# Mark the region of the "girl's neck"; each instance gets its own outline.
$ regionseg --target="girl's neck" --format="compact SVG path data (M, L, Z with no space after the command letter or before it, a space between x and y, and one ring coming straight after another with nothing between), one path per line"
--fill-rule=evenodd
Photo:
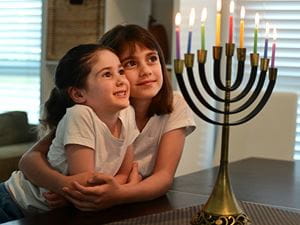
M131 102L131 103L135 110L135 117L137 126L140 131L142 131L145 126L150 118L147 114L151 103L151 99L150 101L141 101L132 99Z
M121 122L119 118L119 112L117 113L106 113L96 112L97 115L103 123L105 123L108 128L113 136L117 137L117 139L120 135L121 131Z

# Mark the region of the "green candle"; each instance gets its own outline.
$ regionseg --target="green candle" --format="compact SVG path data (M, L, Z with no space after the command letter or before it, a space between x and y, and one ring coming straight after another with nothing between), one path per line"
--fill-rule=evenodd
M258 33L259 18L259 14L257 13L256 12L255 18L255 22L254 37L254 43L253 52L256 53L257 53L257 49Z
M207 15L207 8L203 8L201 18L201 23L202 21L201 26L201 50L205 50L205 23Z
M256 53L257 53L257 46L258 32L258 28L255 28L254 33L254 43L253 52Z

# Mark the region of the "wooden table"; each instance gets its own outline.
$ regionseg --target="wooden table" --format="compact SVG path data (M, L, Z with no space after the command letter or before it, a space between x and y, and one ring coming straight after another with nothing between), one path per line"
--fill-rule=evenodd
M282 207L300 209L300 161L286 161L257 158L249 158L229 164L229 170L230 178L234 193L239 200L265 204ZM217 176L218 168L212 168L176 178L173 185L172 190L187 193L191 193L205 195L210 195L216 178Z
M104 224L110 222L156 213L164 212L170 210L192 206L201 204L205 202L212 189L217 172L216 168L209 169L175 178L174 184L170 191L163 197L150 201L119 206L99 212L81 212L71 207L56 210L46 213L6 223L10 225L51 225L55 224L60 225L85 225ZM230 164L230 176L232 181L232 185L237 198L240 200L252 202L261 203L292 210L300 212L300 162L291 162L253 158L243 160Z

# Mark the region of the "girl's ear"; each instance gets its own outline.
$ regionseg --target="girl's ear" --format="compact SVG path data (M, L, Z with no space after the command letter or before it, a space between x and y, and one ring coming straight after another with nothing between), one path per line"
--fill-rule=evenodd
M69 87L68 92L68 93L70 97L75 103L80 104L84 103L86 101L85 97L83 93L83 90L75 87Z

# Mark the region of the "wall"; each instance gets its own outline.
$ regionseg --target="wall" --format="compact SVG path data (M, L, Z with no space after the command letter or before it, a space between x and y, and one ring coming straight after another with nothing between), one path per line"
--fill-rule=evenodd
M149 16L151 12L151 1L147 0L125 0L127 1L121 0L106 0L105 27L105 31L106 31L118 24L127 23L134 23L144 27L147 27L148 21Z
M200 37L201 15L202 9L206 6L208 14L205 26L206 26L206 44L207 54L206 70L208 81L211 81L212 76L210 76L212 69L212 47L215 41L215 25L216 5L216 1L205 0L201 1L187 0L176 0L174 3L174 18L177 11L181 13L182 17L181 30L181 52L182 54L187 52L188 26L189 14L192 7L195 8L196 14L196 19L193 27L192 46L192 53L196 53L197 49L200 49L201 38ZM191 135L187 137L183 154L176 174L177 176L207 168L212 166L212 161L214 150L214 139L215 137L214 126L205 122L194 114L195 120L197 125L197 129ZM215 116L200 106L201 107L201 111L211 118ZM173 57L175 54L175 38L173 38ZM199 102L193 95L194 102ZM211 99L210 103L214 106L214 102ZM198 74L197 68L193 71ZM208 101L212 98L208 97L206 98ZM175 37L174 29L173 31L173 37ZM185 78L188 74L184 74Z

